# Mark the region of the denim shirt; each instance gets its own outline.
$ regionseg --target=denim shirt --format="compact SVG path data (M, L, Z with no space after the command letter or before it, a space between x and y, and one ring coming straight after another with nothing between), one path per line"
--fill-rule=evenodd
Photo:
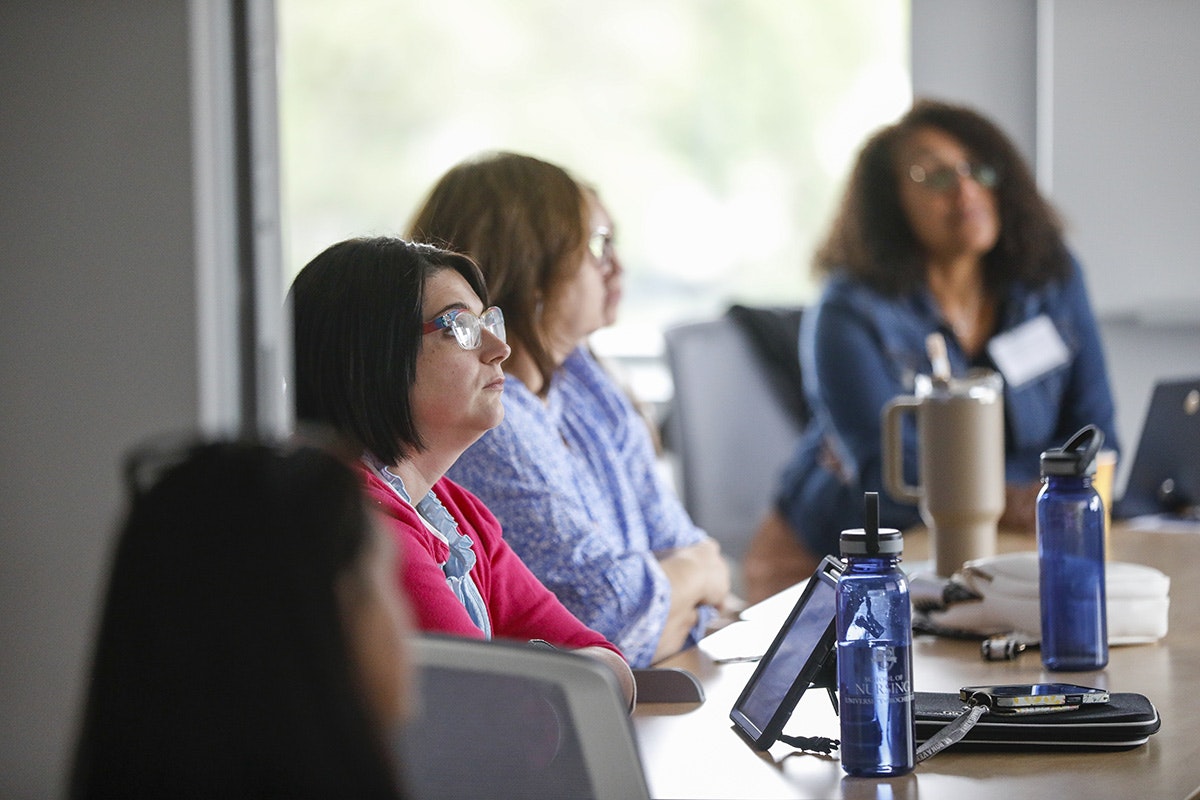
M420 517L432 534L446 543L449 548L449 558L442 568L447 584L487 639L492 639L491 623L485 603L470 573L476 562L471 539L459 531L457 523L431 490L418 503L413 504L401 478L387 469L385 465L369 455L364 455L363 460L405 503L414 507Z
M881 409L893 396L913 394L915 375L932 373L925 342L927 335L936 331L945 335L952 371L959 374L972 367L997 368L986 347L972 359L963 350L927 287L898 297L884 295L842 275L831 279L816 306L803 317L800 352L805 391L814 415L794 457L785 470L777 499L780 510L819 552L835 552L840 529L861 526L861 492L881 491L881 516L885 524L902 528L920 522L915 507L896 503L882 490ZM1001 300L995 338L1043 315L1051 321L1067 350L1066 362L1016 386L1004 384L1006 476L1010 484L1038 481L1040 452L1061 444L1086 423L1096 424L1105 434L1106 446L1117 448L1113 404L1099 335L1079 264L1073 260L1066 278L1037 288L1014 283ZM904 471L907 482L917 481L916 426L910 417L904 431ZM834 475L822 453L826 447L836 455L841 471Z

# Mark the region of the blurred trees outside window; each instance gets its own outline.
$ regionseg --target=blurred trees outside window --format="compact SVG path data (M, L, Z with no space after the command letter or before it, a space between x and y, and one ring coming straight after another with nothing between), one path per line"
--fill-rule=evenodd
M808 275L813 248L828 224L854 154L870 131L898 117L911 101L908 0L340 0L277 0L285 280L326 246L354 235L400 234L433 182L450 166L481 151L504 149L527 153L558 163L598 188L618 227L618 250L627 271L619 324L596 335L594 345L604 355L654 358L661 350L661 330L670 323L719 315L731 302L781 304L810 302L816 290Z

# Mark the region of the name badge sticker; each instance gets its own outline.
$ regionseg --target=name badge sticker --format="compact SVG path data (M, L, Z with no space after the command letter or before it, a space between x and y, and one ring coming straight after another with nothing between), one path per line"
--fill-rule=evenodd
M1022 324L1010 331L993 338L988 345L988 352L1009 386L1016 388L1069 362L1070 352L1051 319L1044 314Z

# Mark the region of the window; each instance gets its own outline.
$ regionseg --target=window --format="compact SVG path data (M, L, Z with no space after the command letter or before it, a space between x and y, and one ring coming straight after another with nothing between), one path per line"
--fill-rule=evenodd
M512 149L556 162L598 187L619 228L619 249L628 274L620 322L593 339L601 354L653 358L661 351L661 329L672 322L720 314L730 302L797 303L813 297L808 266L815 242L827 225L851 159L869 131L897 117L910 102L907 0L504 0L347 0L334 6L320 0L278 0L286 279L328 244L354 235L399 233L436 179L455 162L484 150Z

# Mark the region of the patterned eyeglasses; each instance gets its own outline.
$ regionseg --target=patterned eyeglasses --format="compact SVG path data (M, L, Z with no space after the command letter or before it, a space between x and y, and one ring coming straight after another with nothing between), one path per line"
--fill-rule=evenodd
M486 329L502 342L506 341L506 332L503 314L500 308L493 306L476 315L464 309L453 309L440 315L433 320L424 324L423 331L425 335L448 328L452 331L459 346L465 350L474 350L480 348L482 341L482 330Z

